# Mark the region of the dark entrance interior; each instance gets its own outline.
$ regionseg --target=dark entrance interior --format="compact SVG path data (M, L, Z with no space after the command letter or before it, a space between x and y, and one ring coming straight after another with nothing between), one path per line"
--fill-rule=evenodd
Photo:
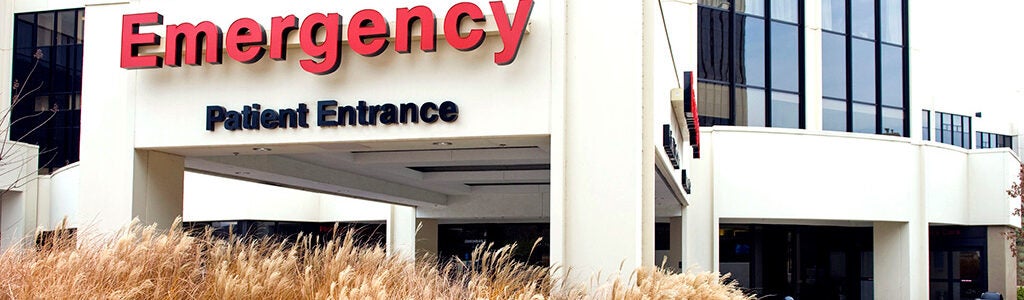
M732 277L743 287L767 299L784 299L787 295L797 299L873 299L872 227L799 226L783 225L744 225L722 224L720 228L720 272L732 273Z
M471 259L471 254L477 246L487 243L493 243L493 250L507 245L516 244L516 248L512 251L512 256L517 260L526 262L534 265L547 266L549 262L549 237L550 227L548 223L484 223L480 224L438 224L438 257L442 259L458 259L468 263Z
M935 300L966 299L975 299L985 292L987 287L986 228L982 226L975 227L955 226L932 226L929 230L929 244L930 248L929 269L930 285L929 298Z

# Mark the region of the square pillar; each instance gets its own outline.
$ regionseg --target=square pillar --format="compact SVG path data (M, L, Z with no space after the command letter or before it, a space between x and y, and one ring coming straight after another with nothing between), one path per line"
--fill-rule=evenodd
M82 107L80 149L80 184L77 217L71 226L90 231L111 232L118 230L137 217L144 224L156 223L165 228L182 213L184 170L184 157L159 151L135 149L135 130L137 122L145 122L135 118L135 95L146 91L137 91L134 72L120 69L120 52L109 50L109 45L117 45L121 43L120 31L122 26L116 22L91 22L84 29L89 41L84 46L83 79L82 99L89 99L89 105ZM90 18L103 19L121 19L128 5L126 1L122 4L100 5L86 5L86 13Z
M438 223L437 219L426 219L423 218L417 219L418 223L418 229L416 232L416 255L419 256L428 255L437 257L438 253Z
M396 205L390 205L390 211L387 219L386 230L386 251L389 256L398 255L410 260L414 259L416 248L416 226L415 207Z
M989 226L987 229L987 268L988 285L987 290L997 292L1003 295L1005 299L1017 299L1016 278L1017 280L1017 259L1010 250L1010 246L1014 241L1007 239L1005 234L1013 229L1005 226Z
M922 222L874 222L873 231L873 268L874 298L879 299L927 299L929 287L928 256L928 226Z
M670 228L669 251L668 260L665 266L666 269L680 272L684 270L683 262L683 255L685 250L684 245L685 242L683 218L681 217L670 217Z
M557 63L565 63L564 90L556 86L552 103L551 166L551 264L572 270L577 279L587 280L591 274L618 274L625 280L636 267L654 265L654 155L653 93L665 94L669 91L653 91L651 77L653 66L650 47L643 47L653 34L647 27L662 26L657 13L657 2L650 0L639 2L622 2L615 5L597 5L590 1L568 0L565 6L565 45L554 44L555 52L564 45L564 62L557 62L553 68L562 68ZM616 26L597 26L610 20L614 20Z

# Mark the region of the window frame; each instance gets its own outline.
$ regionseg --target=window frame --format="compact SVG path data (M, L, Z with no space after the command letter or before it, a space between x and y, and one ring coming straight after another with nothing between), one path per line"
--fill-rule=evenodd
M942 126L936 126L936 142L961 147L967 149L972 149L973 145L972 122L972 118L968 116L935 111L936 117ZM948 142L944 136L947 132L949 136ZM949 122L945 123L948 116ZM955 142L959 139L960 143ZM956 125L959 120L959 126ZM949 129L946 129L947 125Z
M854 113L853 109L854 103L866 104L875 106L875 134L887 134L883 125L884 109L898 109L902 111L902 128L900 136L911 137L910 114L909 73L910 60L909 49L908 0L900 0L901 10L901 43L897 44L884 41L881 36L882 19L881 12L882 0L873 0L874 6L874 32L871 38L862 37L853 33L853 23L852 0L843 0L844 16L843 32L832 30L822 26L821 34L830 34L837 35L843 38L845 42L845 60L846 94L844 99L822 95L823 99L846 102L846 132L854 132L853 117ZM866 41L872 44L874 52L874 99L873 103L854 100L854 66L853 55L854 41ZM902 63L900 77L902 81L902 107L893 106L884 104L882 97L883 91L883 65L882 48L886 45L900 48ZM826 56L822 45L822 57ZM823 19L825 11L820 11ZM821 75L824 82L824 70Z
M727 123L719 125L740 126L753 126L758 127L762 125L737 125L737 90L753 88L764 91L764 127L775 127L772 120L773 102L782 101L773 97L772 93L784 93L797 96L797 129L806 129L806 35L804 25L806 21L804 0L797 0L797 23L772 18L772 0L764 0L764 10L761 15L743 12L736 9L736 2L741 0L731 0L728 10L720 7L706 6L698 2L698 10L709 9L727 13L729 27L727 31L728 40L726 44L726 57L729 73L726 82L698 77L698 83L704 83L724 85L728 88L728 97L729 113ZM738 59L735 54L737 47L736 25L740 17L747 18L756 18L763 22L764 54L764 86L750 85L745 82L741 83L738 79ZM795 26L797 31L797 68L799 72L797 76L798 85L796 91L775 88L772 83L772 36L773 23ZM700 19L701 13L698 11L698 32L701 28ZM698 53L698 66L703 62ZM698 33L698 42L702 34Z

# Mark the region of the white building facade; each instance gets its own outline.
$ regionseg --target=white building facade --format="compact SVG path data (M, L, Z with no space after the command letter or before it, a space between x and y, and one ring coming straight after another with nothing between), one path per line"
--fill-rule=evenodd
M582 275L652 265L729 272L744 288L770 297L892 299L968 299L988 290L1014 296L1017 264L1002 233L1021 224L1011 213L1020 203L1005 193L1021 168L1022 86L997 70L1024 66L1009 54L1021 47L971 32L980 24L1001 28L990 35L1011 35L1015 21L986 19L961 3L887 0L644 1L608 4L579 1L434 1L277 2L11 0L0 2L0 35L0 66L0 85L10 91L14 80L31 84L18 69L31 64L31 49L44 49L48 77L39 84L55 86L62 46L81 50L77 68L69 68L81 85L27 98L35 111L80 117L80 146L66 163L28 179L2 196L3 247L9 247L36 229L53 230L64 218L81 231L112 231L134 219L166 225L178 216L195 223L262 221L320 224L339 222L384 224L387 249L406 256L419 251L448 256L465 244L502 240L494 234L544 237L541 263L571 267ZM992 56L973 53L990 41ZM484 230L483 239L466 232Z

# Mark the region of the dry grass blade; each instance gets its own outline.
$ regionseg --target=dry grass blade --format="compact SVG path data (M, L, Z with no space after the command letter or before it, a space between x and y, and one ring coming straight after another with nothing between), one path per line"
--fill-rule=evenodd
M589 285L569 284L565 277L569 270L529 265L512 259L513 245L493 249L493 244L477 248L468 264L457 260L440 264L436 258L424 257L415 262L406 261L399 256L388 256L382 247L362 245L353 239L351 231L335 239L320 241L308 236L282 241L258 240L241 238L217 239L210 232L194 233L183 230L177 221L168 232L133 222L115 235L104 237L78 237L78 244L73 235L48 237L50 242L43 247L14 249L0 255L0 298L9 299L381 299L746 299L754 299L713 273L693 273L673 274L656 268L636 270L629 282L595 280Z

